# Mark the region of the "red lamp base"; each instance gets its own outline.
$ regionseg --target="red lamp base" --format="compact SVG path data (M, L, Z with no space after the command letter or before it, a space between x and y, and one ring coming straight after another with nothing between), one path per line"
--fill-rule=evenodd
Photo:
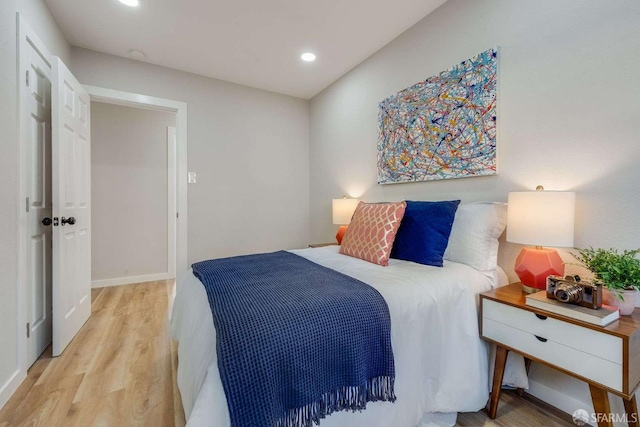
M341 226L340 226L336 235L336 239L339 245L340 244L348 228L348 226L347 225L343 225Z
M529 293L537 292L546 289L546 278L550 275L564 275L564 265L558 253L555 249L538 248L530 248L524 247L515 261L515 271L522 283L523 291Z

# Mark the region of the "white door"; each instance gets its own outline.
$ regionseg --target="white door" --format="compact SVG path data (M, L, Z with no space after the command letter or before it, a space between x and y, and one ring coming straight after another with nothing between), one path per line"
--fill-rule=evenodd
M27 360L29 367L48 346L52 338L52 257L51 248L52 242L51 219L52 215L51 182L51 99L50 66L33 46L27 42L26 63L24 102L23 112L28 122L25 127L27 146L25 152L28 172L25 176L26 202L26 250L27 336Z
M57 356L63 351L89 317L91 313L91 240L90 165L90 100L88 94L58 57L52 57L52 165L53 233L53 355Z

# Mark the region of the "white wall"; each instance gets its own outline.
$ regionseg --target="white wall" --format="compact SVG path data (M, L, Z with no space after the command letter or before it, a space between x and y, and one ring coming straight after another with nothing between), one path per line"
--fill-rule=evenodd
M550 190L572 190L577 192L576 245L631 248L640 246L640 199L637 194L640 177L640 86L637 79L640 66L640 1L563 0L525 1L501 0L450 0L310 101L311 237L312 241L331 241L335 232L330 213L330 200L345 194L371 201L410 199L428 200L459 198L466 202L477 200L506 201L508 191L534 189L540 183ZM435 74L495 45L501 46L499 86L500 176L381 186L376 184L377 103L395 92ZM559 392L575 397L581 403L591 405L586 385L534 366L532 376L550 387L550 391L539 386L535 392L542 397L559 396ZM520 246L506 244L499 260L514 280L513 262Z
M68 63L70 55L70 47L45 4L42 0L1 0L0 6L0 154L0 227L0 407L4 404L10 393L19 383L26 373L19 372L18 355L18 334L25 331L24 325L17 325L17 309L19 305L17 287L17 249L18 245L17 224L18 207L23 205L18 200L18 135L17 64L16 13L20 11L52 53L59 56Z
M91 152L92 202L92 281L168 273L167 219L167 126L175 126L176 118L175 113L128 107L97 102L91 102L91 128L92 148Z
M96 52L78 48L72 48L72 70L81 83L182 101L188 103L188 169L197 172L198 182L188 187L188 258L190 263L208 258L307 246L309 242L309 181L308 102L303 100Z

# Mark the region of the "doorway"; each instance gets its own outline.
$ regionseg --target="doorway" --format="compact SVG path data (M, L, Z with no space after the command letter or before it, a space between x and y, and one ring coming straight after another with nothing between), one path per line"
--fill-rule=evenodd
M90 119L88 92L92 100L172 112L176 115L175 144L175 175L170 177L175 183L168 197L175 200L176 225L173 233L175 244L175 277L181 277L187 270L186 244L187 210L186 196L187 186L186 160L187 148L187 108L186 103L93 87L82 87L60 61L49 53L46 47L23 19L19 17L19 39L18 44L20 87L20 160L18 230L18 279L16 286L19 297L17 338L19 367L14 376L19 382L25 377L27 370L53 337L64 335L64 341L70 341L75 333L57 327L56 317L62 321L72 319L78 311L86 314L84 306L79 309L68 306L72 299L88 306L91 300L75 286L73 296L56 305L56 297L70 291L62 288L79 278L90 287L91 280L84 262L78 263L80 270L76 269L76 263L60 261L54 254L57 243L66 251L73 247L86 254L90 251L81 242L89 242L90 231L84 231L85 222L79 213L60 218L60 230L66 224L63 235L42 227L58 226L49 209L56 215L56 208L64 215L69 209L86 206L82 200L90 200L90 188L84 184L89 181L75 179L78 174L89 170L68 162L88 158L88 138L80 132L75 133L81 141L74 143L73 150L64 152L62 167L52 161L52 122L54 130L62 122L69 133L74 130L71 123L63 123L65 114L73 111L73 118L81 124ZM49 195L55 187L67 185L74 189L65 195L81 196L75 201L68 199L64 203ZM52 81L64 90L58 98L60 108L52 92ZM61 279L56 270L70 272ZM78 98L76 94L81 92L88 97ZM48 218L54 224L46 224Z
M169 186L169 191L176 190L173 195L168 195L169 200L175 200L175 229L169 233L175 233L175 278L180 279L185 275L188 269L187 260L187 149L188 145L187 136L187 104L184 102L93 86L85 85L86 90L90 97L92 103L97 102L115 105L173 113L175 114L175 131L169 129L169 133L174 132L174 137L169 140L175 140L175 149L169 152L175 154L175 176L168 178L175 183L175 186Z
M175 237L176 215L175 188L175 112L162 111L91 101L92 151L91 155L92 219L92 288L171 279L175 278Z

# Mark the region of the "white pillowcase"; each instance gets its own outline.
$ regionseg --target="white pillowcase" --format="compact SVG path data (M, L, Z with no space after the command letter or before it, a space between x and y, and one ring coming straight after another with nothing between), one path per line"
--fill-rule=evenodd
M480 271L486 271L495 270L497 266L498 245L498 239L505 229L507 220L507 204L496 202L477 202L459 206L456 213L444 259L468 265Z

